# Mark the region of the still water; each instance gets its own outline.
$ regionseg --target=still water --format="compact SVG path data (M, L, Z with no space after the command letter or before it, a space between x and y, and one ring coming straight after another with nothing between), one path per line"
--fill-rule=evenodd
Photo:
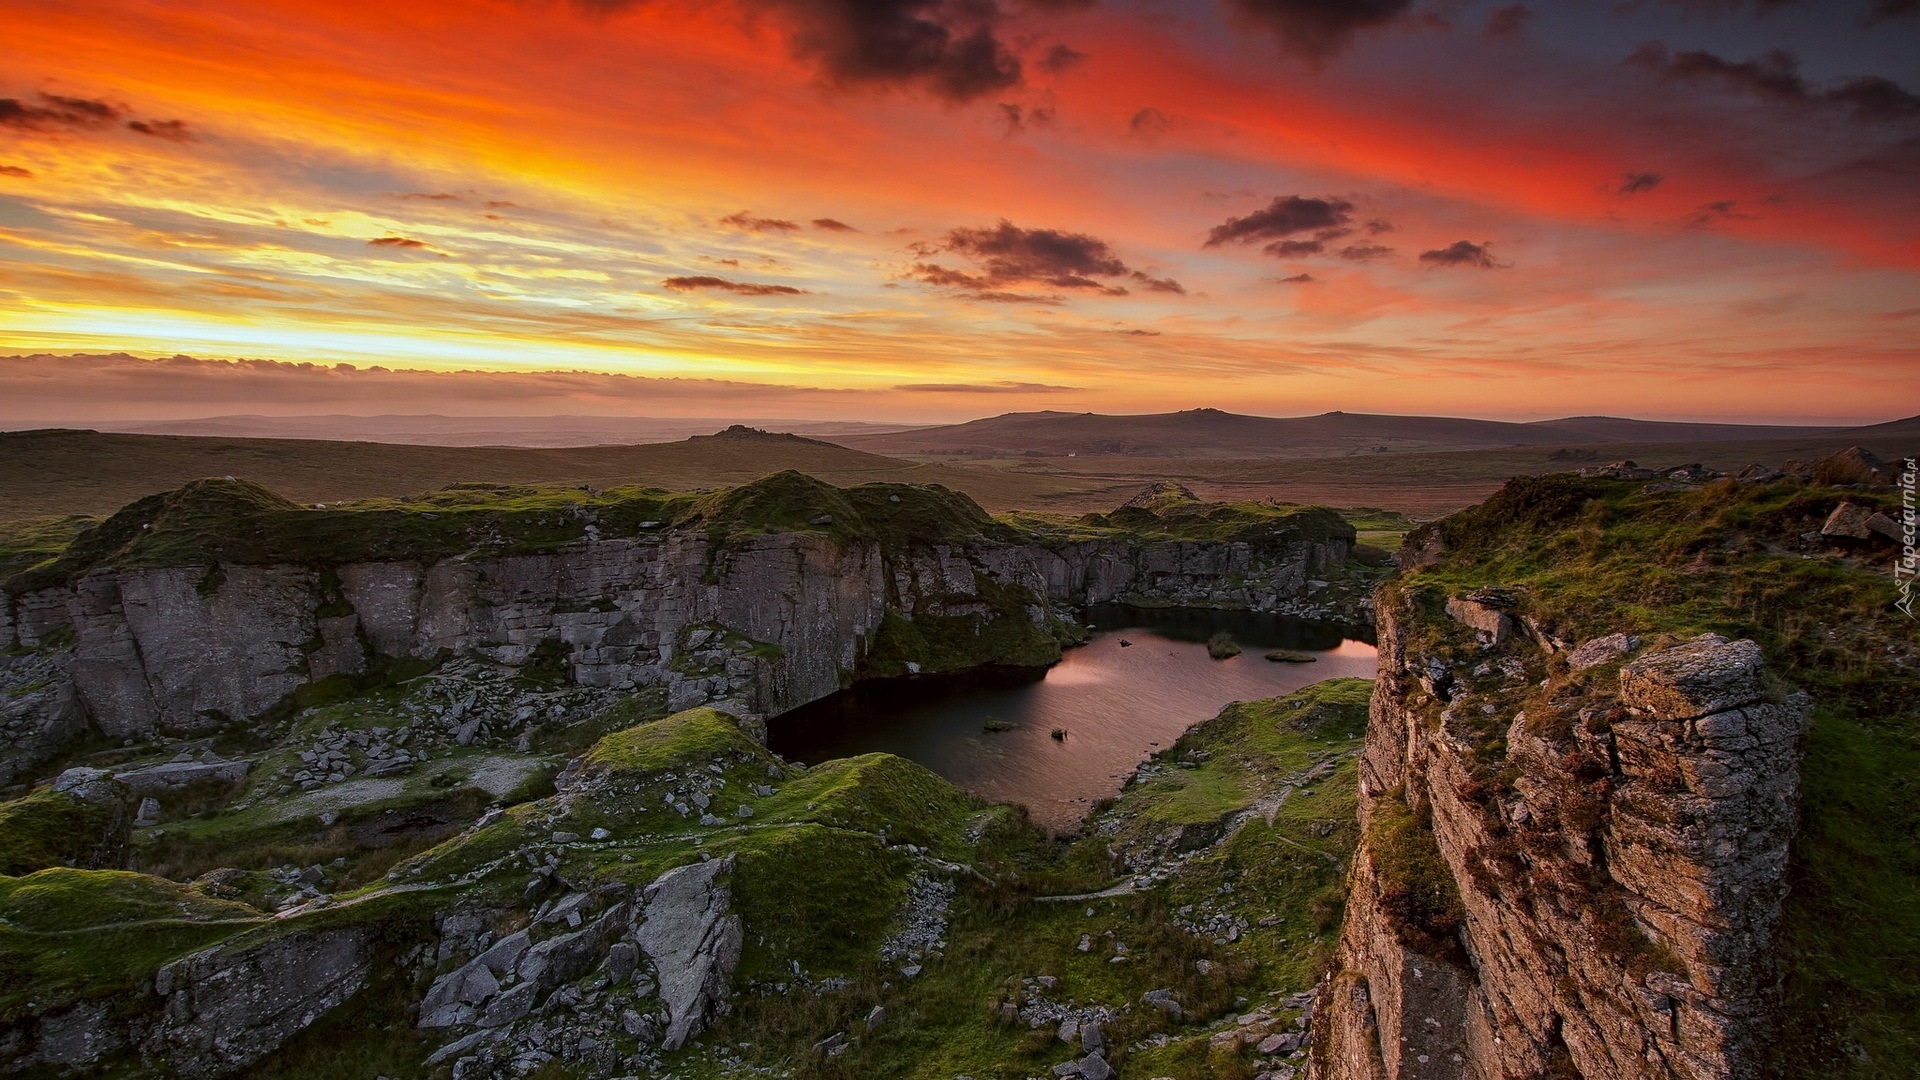
M1374 675L1375 648L1340 626L1285 617L1236 612L1137 609L1108 604L1088 613L1096 629L1088 645L1068 650L1059 664L1045 670L1005 668L867 682L771 720L770 747L786 758L810 763L878 751L909 757L984 800L1026 805L1036 823L1053 832L1071 831L1097 800L1113 794L1141 761L1232 701L1279 696L1325 678ZM1230 660L1213 660L1204 645L1210 635L1225 629L1246 651ZM1279 663L1263 658L1275 647L1311 652L1315 663ZM985 731L989 719L1011 730ZM1066 730L1063 740L1051 737L1055 728Z

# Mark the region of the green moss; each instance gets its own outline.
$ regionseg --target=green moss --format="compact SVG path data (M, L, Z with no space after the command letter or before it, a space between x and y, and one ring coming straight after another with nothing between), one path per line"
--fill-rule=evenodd
M505 554L544 550L583 539L590 524L606 535L634 535L643 519L668 523L690 515L697 498L637 487L597 493L565 486L459 485L410 500L379 499L319 508L303 507L247 481L208 479L138 500L96 525L80 530L59 556L6 579L6 588L15 592L64 583L94 568L295 563L322 566L348 562L402 558L433 559L479 550Z
M26 796L0 805L0 875L20 876L51 867L92 865L111 829L125 827L126 808L90 803L71 794L42 789Z
M734 717L709 707L699 707L603 736L581 759L586 768L609 773L625 772L656 773L677 767L706 765L710 760L729 755L773 761L772 755L742 731Z
M79 515L0 520L0 581L58 557L78 534L97 523L97 519Z
M160 965L263 923L266 917L246 906L204 897L188 887L147 875L116 871L49 869L21 878L0 878L0 967L12 976L0 983L0 1016L47 1011L66 1001L105 996L142 985Z
M1240 655L1243 650L1230 634L1222 630L1208 638L1207 647L1210 657L1217 660L1227 659Z
M1412 812L1396 791L1374 801L1365 838L1365 850L1377 878L1380 905L1402 943L1432 957L1459 962L1465 960L1456 935L1465 918L1457 887L1433 836L1430 822Z
M893 844L911 843L951 859L966 858L969 846L965 839L965 825L977 808L966 794L921 765L893 755L874 753L828 762L785 784L759 814L766 821L800 820L816 822L844 830L886 835Z
M1148 539L1206 540L1257 544L1293 540L1321 541L1342 540L1352 543L1357 531L1339 512L1325 507L1250 502L1208 503L1175 498L1159 500L1154 507L1125 507L1100 515L1084 515L1077 524L1097 529L1109 529Z
M714 855L734 854L737 860L731 879L734 905L748 931L737 979L780 983L790 978L795 961L814 978L851 975L870 962L892 926L895 914L904 900L913 865L906 853L888 848L877 836L812 824L798 824L787 828L754 830L717 840L707 847Z

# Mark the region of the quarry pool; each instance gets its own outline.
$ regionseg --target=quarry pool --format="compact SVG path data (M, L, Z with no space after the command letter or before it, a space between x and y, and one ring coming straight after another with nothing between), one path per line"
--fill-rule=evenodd
M923 764L962 788L989 801L1025 804L1036 823L1055 833L1071 831L1097 800L1113 794L1140 762L1231 702L1283 695L1326 678L1375 675L1375 648L1349 628L1280 616L1236 612L1140 609L1109 605L1090 610L1094 634L1087 645L1067 650L1061 662L1049 669L998 669L867 682L771 720L769 744L777 754L810 764L875 751L897 754ZM1220 630L1231 634L1244 651L1231 659L1215 660L1208 654L1207 639ZM1264 655L1274 649L1298 650L1317 657L1313 663L1269 662Z

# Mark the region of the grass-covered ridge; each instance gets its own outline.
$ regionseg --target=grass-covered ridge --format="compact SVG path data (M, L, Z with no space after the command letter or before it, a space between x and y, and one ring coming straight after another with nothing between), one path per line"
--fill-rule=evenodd
M735 488L709 493L678 493L649 488L594 489L548 485L459 484L413 498L301 506L244 479L206 479L138 500L103 521L59 519L13 524L0 539L0 555L17 573L3 584L12 592L67 581L98 567L153 567L212 563L329 565L368 560L444 558L465 553L514 554L542 551L595 538L656 536L697 529L717 543L743 542L771 532L816 532L842 540L869 539L895 546L964 540L986 534L1017 540L1019 531L996 522L965 495L937 485L870 484L839 488L788 470Z
M1293 540L1353 542L1356 529L1337 512L1323 507L1270 503L1203 503L1185 494L1080 517L1021 512L991 516L968 495L939 484L867 483L840 488L791 469L735 487L685 493L650 487L593 488L587 485L463 483L412 496L301 505L244 478L207 478L139 499L106 518L40 518L0 523L0 588L15 593L71 581L94 569L220 564L254 565L284 563L322 566L395 559L430 560L466 554L509 555L544 551L587 540L698 533L721 547L775 533L811 533L841 541L873 541L893 550L982 539L1006 543L1107 539L1130 543L1181 540L1266 544Z
M1788 1015L1774 1027L1778 1076L1860 1077L1920 1074L1920 947L1920 627L1894 607L1891 548L1819 537L1821 525L1842 500L1891 508L1891 496L1783 482L1764 486L1719 482L1691 490L1647 493L1638 483L1551 476L1514 481L1486 503L1415 531L1407 546L1432 560L1389 586L1415 606L1437 612L1447 597L1490 586L1509 590L1520 614L1563 640L1579 641L1614 632L1637 634L1655 643L1711 631L1759 642L1773 671L1812 694L1816 712L1803 766L1800 832L1794 844L1781 956L1787 973Z
M1208 503L1197 499L1176 485L1165 485L1159 493L1103 514L1086 514L1077 519L1076 524L1095 530L1115 530L1146 539L1161 539L1256 543L1284 539L1302 539L1312 541L1342 540L1352 543L1357 531L1340 513L1327 507L1271 502Z

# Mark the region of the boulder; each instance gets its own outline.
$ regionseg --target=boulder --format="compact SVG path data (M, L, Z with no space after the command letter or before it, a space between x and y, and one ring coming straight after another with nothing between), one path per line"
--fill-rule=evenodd
M1143 1003L1155 1007L1177 1019L1181 1017L1183 1010L1171 989L1162 989L1147 992L1142 998Z
M1751 640L1730 641L1721 635L1708 633L1677 646L1648 655L1626 665L1621 672L1621 697L1625 704L1676 719L1688 719L1722 712L1757 702L1764 696L1761 649Z
M1469 598L1449 598L1446 607L1448 614L1457 621L1478 631L1493 645L1498 646L1512 636L1514 628L1513 620L1504 612L1481 599Z
M1568 666L1576 672L1622 658L1639 645L1641 639L1622 633L1616 633L1584 642L1567 655Z
M173 1074L189 1077L213 1077L241 1072L358 992L369 980L373 961L372 930L362 926L343 926L281 934L248 945L244 940L215 947L160 968L154 976L154 993L165 1002L143 1046L148 1059L165 1061Z
M1869 540L1874 535L1868 523L1875 513L1869 508L1844 500L1831 513L1820 530L1821 536L1863 540Z
M138 793L172 790L203 782L240 783L251 772L254 762L242 759L230 760L214 759L197 761L177 761L118 773L114 777Z
M1660 474L1651 469L1641 467L1631 460L1622 460L1605 465L1584 467L1578 471L1581 477L1623 480L1655 480Z
M634 934L637 944L654 966L661 1000L669 1017L661 1048L672 1052L706 1027L709 1018L725 1009L734 968L740 959L743 937L741 918L730 913L731 893L723 878L733 869L733 857L690 864L665 873L647 887L642 897L643 920Z
M1893 471L1878 457L1861 447L1854 446L1835 453L1819 461L1813 468L1813 478L1816 483L1837 486L1858 485L1883 486L1893 483Z

